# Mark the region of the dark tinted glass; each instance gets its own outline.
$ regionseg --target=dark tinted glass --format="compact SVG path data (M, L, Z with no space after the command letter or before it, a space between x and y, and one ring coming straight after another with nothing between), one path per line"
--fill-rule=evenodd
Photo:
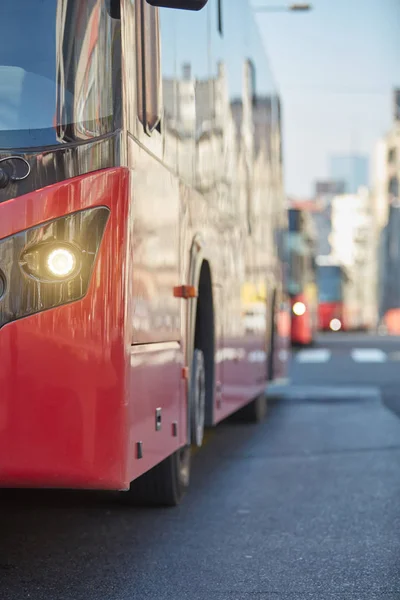
M318 280L319 298L321 302L338 302L342 300L342 273L340 267L333 266L318 267L318 274L317 276Z
M291 209L287 212L289 212L289 231L293 232L302 230L301 229L301 212L295 209Z
M118 66L120 58L120 21L111 18L106 1L100 0L1 0L0 36L0 148L31 147L56 144L60 142L88 139L111 131L118 125L120 92L120 70Z

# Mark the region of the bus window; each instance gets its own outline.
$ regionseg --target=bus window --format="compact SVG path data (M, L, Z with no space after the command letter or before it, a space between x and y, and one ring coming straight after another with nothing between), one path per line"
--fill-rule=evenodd
M103 0L90 0L83 2L72 0L63 3L47 0L36 2L29 0L2 0L2 13L8 17L0 21L0 36L2 40L0 51L0 148L33 147L52 145L62 142L88 139L114 131L119 127L118 116L120 112L116 106L121 97L119 82L120 70L113 62L120 59L119 21L111 18L105 8Z
M338 302L342 301L342 275L341 268L337 266L318 266L318 278L319 300L321 302Z
M121 17L121 0L106 0L106 6L109 14L111 18L116 19L120 19Z
M137 17L136 21L137 33L137 70L138 76L137 95L138 117L146 133L149 135L157 128L160 132L162 104L161 92L162 88L161 77L159 14L158 9L151 6L144 0L137 0Z

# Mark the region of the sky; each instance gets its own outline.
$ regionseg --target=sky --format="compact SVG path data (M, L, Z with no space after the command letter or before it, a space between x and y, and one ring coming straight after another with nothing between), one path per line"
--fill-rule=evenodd
M291 196L308 197L313 194L315 180L329 177L329 155L357 153L372 155L376 142L391 126L393 109L393 87L400 87L400 0L312 0L313 11L305 13L281 12L256 13L257 19L268 55L283 101L283 122L286 192ZM281 6L286 4L285 0L253 0L253 6Z

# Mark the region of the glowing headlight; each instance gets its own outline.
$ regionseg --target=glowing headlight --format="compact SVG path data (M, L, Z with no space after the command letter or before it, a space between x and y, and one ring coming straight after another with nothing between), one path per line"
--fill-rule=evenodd
M80 300L87 294L110 212L107 207L98 206L71 213L22 231L0 241L0 329L9 322L73 302Z
M342 325L340 320L336 318L335 318L331 320L329 326L332 331L338 331L341 329Z
M75 271L77 262L73 251L64 247L60 247L52 250L47 257L46 264L48 270L51 275L58 278L65 278L70 276Z
M306 310L306 307L304 303L302 302L295 302L292 309L294 314L297 316L301 316L305 314Z

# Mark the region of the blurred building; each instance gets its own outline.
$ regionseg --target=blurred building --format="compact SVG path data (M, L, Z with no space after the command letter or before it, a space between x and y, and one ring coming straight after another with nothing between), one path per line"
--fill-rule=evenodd
M390 205L399 203L400 156L400 90L395 90L394 95L393 122L391 129L385 136L378 141L375 148L373 168L373 179L374 209L378 224L380 228L384 227L387 223Z
M400 90L395 90L393 96L393 122L391 128L384 137L377 142L374 155L373 172L373 209L377 228L376 232L378 249L379 274L377 284L377 295L379 303L379 312L380 322L385 324L391 333L400 333L400 193L399 189L400 171Z
M370 242L373 218L372 211L372 204L369 193L367 188L361 188L358 194L346 194L335 196L332 201L332 231L330 237L330 241L332 250L332 254L337 261L344 265L351 267L364 261L366 257L366 247Z
M369 185L369 161L367 156L359 155L353 154L355 155L336 155L330 157L330 179L339 183L345 187L340 193L354 194L357 193L359 188Z
M358 194L344 194L335 196L332 201L331 212L332 231L330 237L331 255L334 260L346 267L347 272L352 282L354 291L353 300L355 316L361 326L374 327L377 320L377 303L376 292L377 270L377 245L374 221L373 200L368 188L359 188Z

